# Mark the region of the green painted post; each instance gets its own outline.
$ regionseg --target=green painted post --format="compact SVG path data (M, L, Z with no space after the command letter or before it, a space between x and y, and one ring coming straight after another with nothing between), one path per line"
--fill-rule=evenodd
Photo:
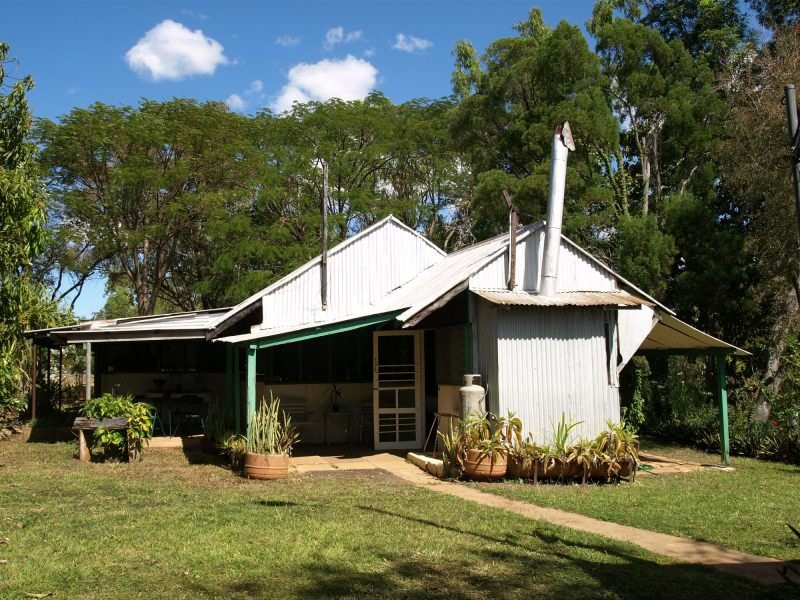
M233 346L233 389L234 411L235 429L236 433L242 433L241 404L241 380L240 357L240 348L237 346Z
M233 385L233 345L227 343L226 348L226 383L225 408L226 420L233 421L234 392Z
M718 397L720 416L719 414L720 437L722 461L724 465L728 465L730 448L729 435L728 412L726 375L726 357L723 353L716 356L717 364L716 363L717 376Z
M256 357L257 347L254 343L248 347L247 362L247 421L249 424L251 416L256 412Z

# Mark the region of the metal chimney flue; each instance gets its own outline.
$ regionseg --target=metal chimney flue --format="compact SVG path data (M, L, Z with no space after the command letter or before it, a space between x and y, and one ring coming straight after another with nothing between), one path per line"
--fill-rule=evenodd
M556 129L553 137L548 200L542 269L538 293L543 296L550 297L554 296L557 289L558 267L565 189L567 160L569 152L575 149L569 123L565 120Z

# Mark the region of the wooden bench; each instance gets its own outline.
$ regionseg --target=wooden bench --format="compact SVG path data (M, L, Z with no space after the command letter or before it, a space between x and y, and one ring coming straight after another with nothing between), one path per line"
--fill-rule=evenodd
M128 419L124 417L100 419L94 419L86 417L77 417L73 423L72 430L78 432L79 444L79 460L83 462L89 462L91 457L84 431L93 431L99 428L103 428L109 430L121 430L125 431L126 447L125 454L126 460L130 460L129 449L127 442L127 430L129 426Z

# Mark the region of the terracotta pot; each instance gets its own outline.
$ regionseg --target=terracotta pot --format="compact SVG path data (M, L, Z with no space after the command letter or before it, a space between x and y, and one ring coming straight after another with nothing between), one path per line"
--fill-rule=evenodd
M507 459L506 455L497 456L492 462L490 455L482 455L481 451L476 449L466 450L468 451L463 463L463 469L464 473L468 478L479 481L489 481L503 478L507 472Z
M507 463L507 472L506 477L513 479L529 479L533 478L535 466L533 460L529 458L523 458L515 456L508 456Z
M288 477L289 461L289 454L275 455L267 455L247 452L244 456L244 466L243 473L245 477L254 479L271 480Z
M556 459L552 461L543 461L543 466L544 470L543 477L551 479L558 479L562 480L571 479L582 475L582 467L571 461L560 459Z

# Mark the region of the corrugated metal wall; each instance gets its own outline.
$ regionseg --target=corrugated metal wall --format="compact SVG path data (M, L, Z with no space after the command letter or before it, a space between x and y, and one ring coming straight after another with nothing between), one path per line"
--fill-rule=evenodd
M558 291L609 291L617 288L615 278L562 240L559 254ZM538 288L540 268L543 249L543 232L537 231L518 243L516 282L519 290L534 291ZM478 271L470 280L470 289L506 289L508 266L508 253L505 252Z
M498 357L497 316L498 310L496 306L482 299L474 297L472 298L473 306L473 365L482 376L484 387L487 391L487 410L496 413L499 407L498 400L499 387L498 382Z
M312 324L319 321L335 319L357 314L430 266L443 260L443 256L430 244L392 220L388 220L381 226L369 232L356 242L330 253L328 264L328 311L322 311L320 269L318 261L263 298L263 328L288 327Z
M605 428L606 419L619 420L619 389L610 385L604 325L603 308L517 308L497 310L497 355L499 387L499 413L504 414L509 410L515 411L528 431L539 441L549 441L552 433L551 423L557 423L563 412L566 417L584 421L576 431L581 435L593 437Z

